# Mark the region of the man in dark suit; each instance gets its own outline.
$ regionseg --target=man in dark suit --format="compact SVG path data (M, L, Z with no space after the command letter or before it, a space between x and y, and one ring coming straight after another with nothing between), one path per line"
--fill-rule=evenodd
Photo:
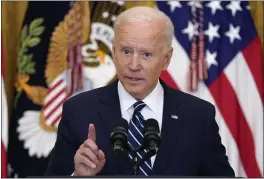
M234 176L234 170L230 167L218 130L218 126L215 120L215 109L213 105L203 100L168 87L159 77L161 72L167 69L170 62L173 50L171 46L174 32L173 26L169 18L161 12L147 7L135 7L124 12L116 19L114 28L115 36L113 43L113 58L117 69L118 79L110 85L74 96L64 103L62 117L59 127L57 141L51 153L49 164L45 175L54 176L72 175L77 176L114 175L133 175L133 166L129 161L114 154L109 138L114 127L122 120L127 120L129 124L128 142L133 146L140 145L142 137L142 129L144 129L144 120L151 118L156 119L161 130L161 144L157 150L157 154L142 164L139 168L139 174L144 175L169 176ZM144 151L137 156L142 158ZM129 154L130 159L134 158L133 154Z

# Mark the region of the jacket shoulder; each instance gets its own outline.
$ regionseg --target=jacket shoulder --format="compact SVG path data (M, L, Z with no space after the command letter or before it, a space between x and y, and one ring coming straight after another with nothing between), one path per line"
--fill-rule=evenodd
M88 91L82 92L73 96L69 98L64 102L64 106L74 106L86 103L95 103L100 100L99 99L100 95L105 92L107 87L102 87L94 89Z

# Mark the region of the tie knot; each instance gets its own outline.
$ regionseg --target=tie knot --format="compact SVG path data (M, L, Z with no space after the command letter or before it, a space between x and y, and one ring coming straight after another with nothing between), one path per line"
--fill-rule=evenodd
M134 106L134 113L137 113L141 111L146 105L143 101L136 101L138 102L134 103L133 108Z

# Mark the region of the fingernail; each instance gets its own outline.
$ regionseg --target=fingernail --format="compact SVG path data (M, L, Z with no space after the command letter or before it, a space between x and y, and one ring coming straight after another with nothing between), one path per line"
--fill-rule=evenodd
M96 168L96 165L94 164L93 163L92 168Z

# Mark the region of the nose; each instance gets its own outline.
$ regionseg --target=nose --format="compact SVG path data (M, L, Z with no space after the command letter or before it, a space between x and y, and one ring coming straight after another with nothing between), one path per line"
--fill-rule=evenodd
M134 71L138 71L140 68L140 60L137 55L138 54L134 54L131 58L129 62L129 66L130 70Z

